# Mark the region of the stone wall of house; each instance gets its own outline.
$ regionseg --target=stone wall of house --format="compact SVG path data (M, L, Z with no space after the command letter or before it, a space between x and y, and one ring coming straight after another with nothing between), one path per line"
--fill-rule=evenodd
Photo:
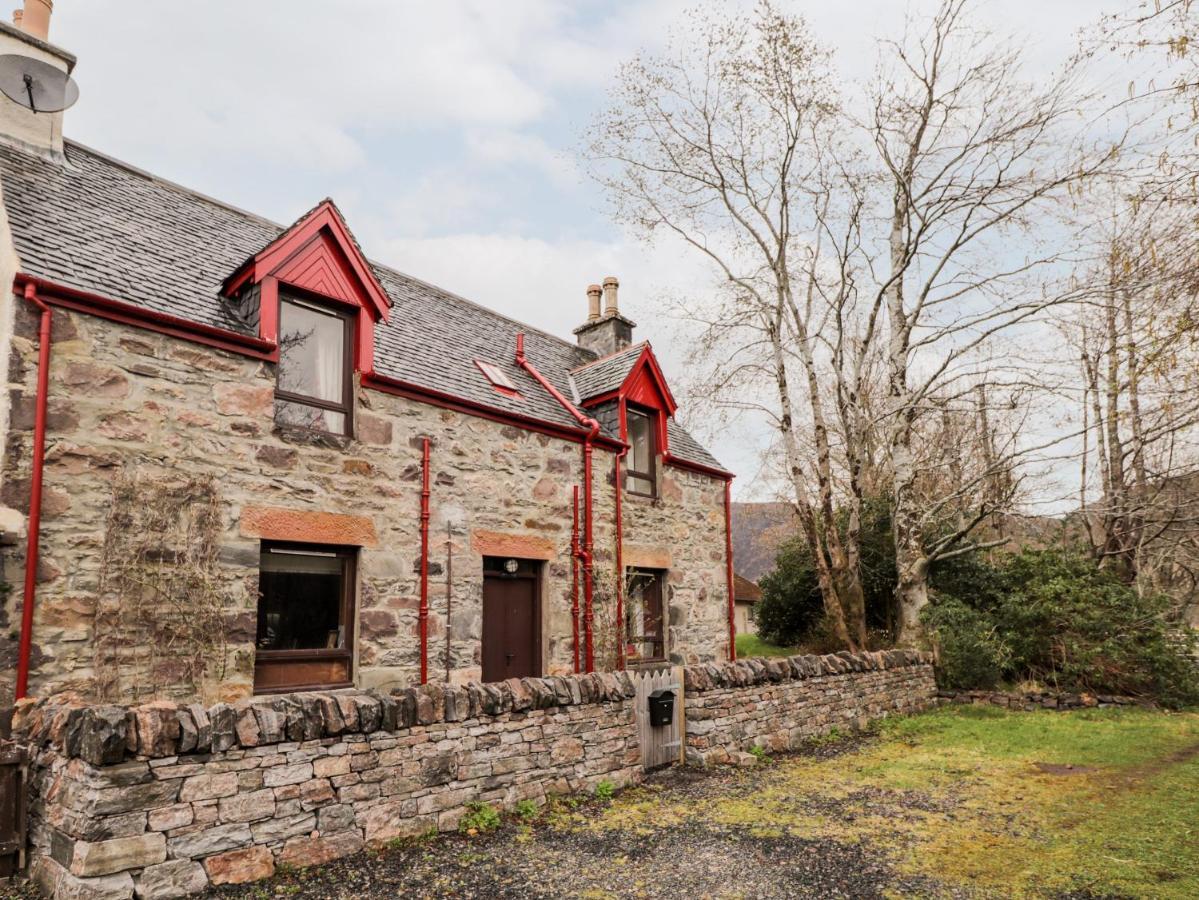
M728 635L727 580L723 482L693 471L664 467L658 478L658 498L652 499L626 493L623 503L625 566L667 571L663 598L667 657L673 663L687 665L728 660Z
M772 753L792 749L835 728L851 731L886 715L916 712L935 704L937 695L931 654L916 651L894 650L868 653L744 660L720 665L693 666L685 668L686 757L688 764L701 766L754 761L751 749L758 746Z
M274 371L269 364L75 312L55 308L41 551L30 692L38 696L65 691L129 703L160 696L211 701L244 698L252 692L260 536L245 528L245 509L274 508L365 517L376 537L362 546L358 567L356 684L363 688L414 684L418 669L419 534L421 437L432 438L429 665L434 678L446 678L446 626L450 627L449 678L456 684L481 678L482 558L499 537L507 555L542 559L542 674L568 673L573 667L570 542L572 486L581 482L581 445L373 390L358 389L354 439L320 439L275 427L273 416ZM175 647L171 654L125 653L116 663L105 647L156 646L155 640L125 641L102 612L121 609L103 563L117 475L151 485L208 477L219 492L221 522L212 591L219 595L224 626L219 646L193 652L206 669L201 680L186 671L189 647ZM724 659L728 642L717 625L725 612L721 481L667 467L660 500L647 505L625 504L626 547L670 560L672 656L685 661ZM0 502L25 511L28 505L36 371L36 317L26 303L17 308L8 380L12 409ZM4 548L4 578L11 590L0 606L0 695L12 697L24 547ZM613 453L594 453L596 568L612 578L615 556ZM447 623L446 571L452 563L451 614Z
M509 808L526 799L540 804L550 794L593 790L602 780L622 787L643 777L635 675L621 672L400 689L390 694L346 690L259 697L211 706L156 701L134 707L89 705L69 697L19 701L12 715L12 737L31 751L31 874L48 895L61 898L161 898L267 877L281 864L300 866L322 863L400 837L456 828L473 803ZM697 765L749 761L754 745L778 752L836 727L853 728L880 716L923 709L936 695L929 655L905 651L700 664L684 668L687 762Z
M352 691L274 696L205 708L160 701L134 708L21 703L14 717L14 734L35 748L31 797L32 877L51 897L162 898L271 876L277 865L306 866L333 859L398 838L455 829L473 802L508 808L525 799L541 804L548 795L591 790L602 780L621 787L639 779L642 771L634 717L632 680L624 673L515 680L487 686L405 688L392 696Z

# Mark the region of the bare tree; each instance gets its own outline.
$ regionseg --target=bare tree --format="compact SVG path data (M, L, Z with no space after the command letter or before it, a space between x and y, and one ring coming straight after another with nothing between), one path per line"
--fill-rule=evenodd
M921 634L920 613L928 601L928 569L937 558L979 547L970 533L994 511L986 498L955 527L930 537L917 486L919 471L914 444L919 422L937 396L972 390L980 374L968 365L973 355L1001 332L1031 323L1062 297L1046 286L1070 246L1059 234L1053 240L1034 241L1072 189L1105 169L1115 157L1110 145L1093 150L1085 146L1081 115L1089 99L1079 87L1078 68L1070 65L1048 80L1036 84L1023 74L1020 49L972 27L968 15L972 0L945 0L930 21L896 41L886 41L865 127L869 130L889 196L884 216L886 233L873 260L888 319L887 354L890 405L885 423L893 475L893 509L900 613L899 642L912 644Z
M704 255L721 275L724 286L717 314L705 316L704 347L723 356L717 387L730 401L767 411L777 430L792 500L814 560L828 621L835 636L850 649L866 644L864 598L859 571L860 464L857 442L837 441L837 433L866 427L859 404L878 315L852 318L865 332L851 340L848 326L834 328L837 338L829 345L825 330L839 318L847 320L858 297L848 267L857 238L862 200L853 175L838 156L838 99L827 70L827 58L801 19L783 15L763 1L750 19L698 15L661 57L634 59L620 71L611 108L599 118L589 134L588 154L621 219L649 235L666 231ZM840 491L836 455L845 456L848 490ZM838 500L848 505L848 528L838 528ZM768 386L769 402L762 402L761 386Z

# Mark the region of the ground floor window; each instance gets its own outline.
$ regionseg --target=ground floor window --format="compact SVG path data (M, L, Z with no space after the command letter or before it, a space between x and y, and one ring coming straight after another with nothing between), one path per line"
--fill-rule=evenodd
M301 688L348 686L352 680L353 628L356 550L346 548L264 543L261 549L255 671L255 691L297 690Z
M665 660L666 654L663 608L665 572L660 570L628 569L627 576L625 628L626 640L626 656L630 662Z

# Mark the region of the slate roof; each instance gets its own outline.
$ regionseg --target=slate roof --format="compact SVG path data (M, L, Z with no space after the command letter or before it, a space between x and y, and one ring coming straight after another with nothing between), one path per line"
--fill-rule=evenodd
M0 181L22 272L53 282L209 326L242 332L247 329L219 296L223 280L286 230L283 226L156 177L69 140L65 143L66 166L0 143ZM527 357L566 397L572 394L572 369L586 371L585 381L611 378L606 361L565 340L513 320L411 276L372 262L374 272L393 304L389 323L376 326L376 370L382 375L500 410L575 429L575 420L514 361L516 334L524 332ZM670 421L671 451L682 459L718 468L720 464L674 421ZM474 363L475 358L491 362L506 372L523 396L514 399L496 392Z
M577 389L577 396L583 400L618 389L622 384L644 349L645 343L641 342L617 352L590 362L574 370L571 374Z

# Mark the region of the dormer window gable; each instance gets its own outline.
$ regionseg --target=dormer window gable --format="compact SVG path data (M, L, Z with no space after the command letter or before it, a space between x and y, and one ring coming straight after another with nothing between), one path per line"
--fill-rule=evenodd
M352 369L362 373L374 373L374 328L377 322L389 320L391 302L332 201L325 200L276 239L248 260L225 280L221 293L233 302L245 297L255 298L256 309L247 311L245 318L256 320L260 337L277 345L271 360L279 363L281 344L281 298L301 298L345 317L352 328Z
M618 387L583 398L583 407L593 407L614 401L619 403L621 438L629 441L629 409L637 410L652 431L652 455L669 454L667 421L677 412L677 405L648 341L643 346ZM634 430L640 433L645 429L641 419L637 419ZM588 365L604 365L606 358Z

